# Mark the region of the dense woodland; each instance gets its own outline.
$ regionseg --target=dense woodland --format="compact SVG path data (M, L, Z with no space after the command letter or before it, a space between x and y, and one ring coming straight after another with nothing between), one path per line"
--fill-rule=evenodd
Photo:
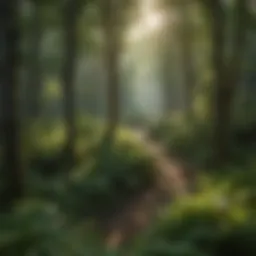
M120 255L145 256L256 256L256 100L256 1L250 0L0 0L1 51L0 66L0 127L0 256L90 256Z

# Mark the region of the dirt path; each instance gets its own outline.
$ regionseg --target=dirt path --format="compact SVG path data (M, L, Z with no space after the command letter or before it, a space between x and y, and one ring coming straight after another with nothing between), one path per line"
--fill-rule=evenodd
M181 197L187 193L187 184L183 169L174 161L169 158L162 145L154 141L147 139L146 133L142 131L138 131L136 134L143 144L144 143L154 158L154 163L158 171L156 183L155 187L145 192L138 198L137 198L126 207L116 216L109 222L107 235L106 238L106 244L109 248L114 249L118 247L128 240L133 237L149 225L157 215L159 211L175 197Z

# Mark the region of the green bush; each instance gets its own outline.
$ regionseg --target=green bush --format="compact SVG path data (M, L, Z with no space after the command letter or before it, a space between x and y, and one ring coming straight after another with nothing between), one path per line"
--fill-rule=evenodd
M151 129L151 137L160 141L165 145L171 154L197 166L204 167L209 167L214 163L213 154L213 150L212 129L209 124L204 123L193 120L188 121L181 116L173 117L162 121L154 125ZM239 125L233 125L231 128L231 154L232 156L230 164L232 164L240 167L246 165L251 158L254 158L255 152L255 124L251 124L251 126Z
M62 151L65 140L65 131L63 125L59 122L52 124L43 123L35 124L31 129L31 137L28 141L27 146L27 158L30 163L30 167L26 179L26 191L28 196L39 197L59 203L65 212L70 213L76 216L87 217L95 217L108 215L116 209L119 208L134 196L150 186L154 181L154 174L153 161L146 148L142 145L131 131L121 128L117 133L114 139L106 144L102 142L103 129L104 127L100 121L88 118L78 120L78 137L76 145L76 152L77 160L70 174L69 182L67 182L67 175L62 175L64 161ZM50 175L50 179L44 179Z
M144 256L191 256L206 256L208 255L201 252L191 245L191 244L183 242L178 243L164 242L157 242L159 243L155 245L146 249L142 254Z
M63 164L64 161L63 156L63 150L65 143L65 128L63 123L59 122L53 123L37 123L30 127L30 132L26 131L26 137L25 135L26 143L26 148L24 156L30 164L30 168L43 174L49 175L52 174L61 173L65 166ZM101 122L92 118L87 117L79 120L77 124L77 137L75 151L75 161L78 163L85 160L87 151L91 146L96 144L100 139L102 132L102 126Z
M244 190L232 190L232 185L226 182L218 185L216 182L211 182L204 180L201 189L197 194L189 196L181 201L174 202L155 226L151 229L147 239L142 246L146 252L144 255L193 255L197 256L201 255L218 256L237 255L253 256L256 252L256 227L255 216L251 208L248 203L248 197L244 197Z
M81 222L77 223L71 222L66 215L61 212L56 205L45 201L27 201L22 202L14 209L12 213L5 214L1 214L0 219L0 254L6 256L27 256L32 255L63 256L99 255L103 255L99 251L104 249L100 247L100 238L94 235L95 230L89 224Z
M69 192L73 206L69 208L75 209L75 205L79 207L77 211L89 216L99 216L103 217L111 213L118 208L119 208L134 196L153 184L155 172L153 166L153 161L151 157L144 146L142 146L130 132L120 132L111 144L103 147L103 148L99 145L90 151L91 153L90 161L87 159L86 163L79 167L74 173L73 182ZM99 153L99 149L101 149L100 155Z
M66 212L76 216L85 217L98 217L106 216L119 208L134 196L153 184L154 180L154 174L153 161L146 148L142 145L130 130L120 129L113 140L106 143L102 143L102 128L101 123L87 119L80 122L79 131L79 137L77 145L77 152L79 160L70 172L69 182L67 182L67 175L61 175L63 164L63 159L60 148L64 144L62 141L65 136L59 135L59 139L53 136L62 131L63 127L55 125L56 129L51 129L47 132L44 127L36 130L36 134L41 136L41 140L33 144L34 150L31 154L32 166L27 174L26 185L27 195L36 197L45 198L54 202L58 202ZM45 175L54 173L57 174L49 179L45 180Z
M210 139L210 130L208 125L190 121L189 123L180 117L178 118L173 118L170 120L164 120L158 124L152 127L151 132L151 137L158 140L165 145L167 149L171 154L171 155L193 164L201 166L210 164L212 153L212 149Z

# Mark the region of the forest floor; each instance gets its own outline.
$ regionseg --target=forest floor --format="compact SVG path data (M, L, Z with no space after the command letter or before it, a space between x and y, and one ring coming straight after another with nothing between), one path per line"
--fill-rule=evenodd
M107 227L106 244L109 249L116 249L133 238L147 227L169 203L176 198L180 198L188 193L190 185L188 183L189 180L186 168L169 156L166 151L163 145L148 138L146 132L138 130L136 134L141 142L145 144L151 154L154 158L154 162L157 172L155 185L130 202L122 211L114 215L108 223Z

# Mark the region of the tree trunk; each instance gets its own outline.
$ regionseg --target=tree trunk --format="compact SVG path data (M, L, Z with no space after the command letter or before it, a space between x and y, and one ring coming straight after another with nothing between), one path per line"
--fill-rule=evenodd
M34 11L32 21L30 35L31 41L31 58L29 62L28 82L26 95L27 99L27 114L30 118L34 119L39 117L41 108L42 84L42 72L40 60L41 41L43 36L41 16L40 9L40 5L35 1L33 1L34 5Z
M214 78L213 117L214 132L213 137L213 146L215 154L215 160L216 164L222 163L227 157L228 151L229 136L230 116L230 111L231 95L229 91L225 89L226 72L225 57L225 35L226 19L223 7L220 0L211 0L210 8L208 13L210 14L210 20L212 36L212 63Z
M212 64L215 76L214 88L215 92L214 99L214 127L213 142L215 153L216 164L222 165L228 162L231 154L231 142L230 137L231 133L232 113L232 107L237 85L238 85L241 71L241 66L245 44L246 34L246 16L248 8L246 0L236 0L234 9L235 15L233 22L233 36L232 40L233 44L230 58L225 62L225 36L226 18L221 0L201 0L207 10L207 14L210 16L211 22L211 29L213 46L212 57Z
M167 21L166 29L167 31L163 36L159 38L159 42L161 45L159 49L160 53L160 67L159 65L160 78L162 87L161 87L163 103L163 118L166 118L170 117L171 113L179 109L177 97L177 89L175 71L173 71L173 66L175 62L175 57L173 49L169 47L174 44L173 42L172 23L171 21Z
M77 49L77 29L78 5L78 1L67 0L64 9L64 45L65 43L64 49L65 57L64 61L63 74L63 80L64 102L64 114L66 129L66 138L65 155L68 166L72 165L74 161L74 156L76 137L76 130L75 105L75 88L74 90L75 82L75 69Z
M18 81L19 47L19 38L18 2L17 0L2 0L0 4L1 16L0 14L2 38L1 41L2 45L1 49L2 53L1 62L1 97L2 119L2 134L3 141L2 148L3 174L5 181L4 187L1 196L1 210L7 209L18 199L23 195L23 175L19 147L20 140L18 116L18 104L17 99Z
M235 4L235 10L234 8L235 15L234 20L233 41L232 39L233 44L231 56L228 60L226 66L223 64L217 68L217 62L214 70L222 68L222 71L219 71L219 76L217 76L217 82L216 87L217 91L216 100L216 124L214 140L216 144L216 159L219 164L225 164L230 159L231 153L231 141L230 139L231 135L232 113L232 109L233 101L236 91L238 85L240 81L241 70L241 66L246 39L246 28L247 0L237 0ZM221 30L221 24L216 26L216 30ZM216 46L215 55L218 50ZM222 63L224 63L224 59L222 57ZM216 23L220 23L217 20ZM224 56L224 50L223 53Z
M121 0L105 0L102 5L102 19L105 41L105 48L104 52L105 56L105 63L107 79L107 100L108 104L107 109L107 115L108 121L107 130L109 134L113 134L115 131L119 121L119 110L120 106L119 101L119 69L120 47L120 33L118 24L118 17L117 15L120 9L117 2Z
M190 12L190 8L189 3L185 2L180 2L178 6L181 18L180 31L180 46L182 69L184 72L183 78L185 91L185 100L186 116L189 118L193 117L193 102L194 96L193 98L194 89L196 85L196 81L195 72L193 65L194 61L193 58L193 29L194 29L189 18Z
M162 58L163 60L163 65L162 70L163 74L162 81L162 86L163 106L164 118L168 118L173 111L177 110L178 107L176 103L175 97L177 93L175 90L175 80L171 71L171 65L170 54L168 54Z

